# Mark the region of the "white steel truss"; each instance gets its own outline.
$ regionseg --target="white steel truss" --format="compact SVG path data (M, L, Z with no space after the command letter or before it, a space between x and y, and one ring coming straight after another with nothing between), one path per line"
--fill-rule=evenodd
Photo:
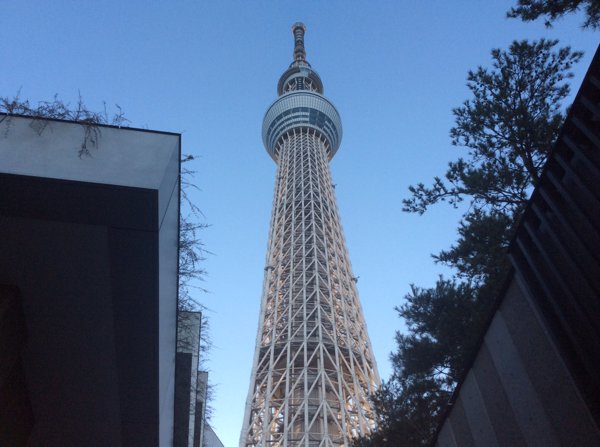
M309 126L310 116L319 118L317 108L306 111L306 118L275 135L273 147L268 147L278 165L259 325L253 369L240 443L240 447L321 447L348 446L352 437L370 433L375 425L369 398L380 383L362 312L340 223L329 166L329 162L339 143L335 141L317 125ZM282 99L293 94L288 84L282 92ZM274 128L270 119L265 122L265 129ZM329 123L340 122L332 114ZM309 83L310 94L315 94L313 85ZM283 111L282 116L289 116L290 111ZM296 65L308 64L303 59ZM272 118L276 124L282 119ZM293 29L297 33L298 23Z

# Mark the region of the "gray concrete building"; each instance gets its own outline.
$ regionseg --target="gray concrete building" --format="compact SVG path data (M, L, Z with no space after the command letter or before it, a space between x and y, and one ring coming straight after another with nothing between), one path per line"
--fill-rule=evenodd
M175 377L175 407L174 436L173 447L192 447L196 432L200 444L202 436L203 412L201 407L197 419L197 410L198 378L201 326L202 316L201 312L180 311L178 315L178 328Z
M89 156L78 154L86 140L86 124L0 115L0 446L172 446L177 304L180 134L96 125L97 145L88 142Z

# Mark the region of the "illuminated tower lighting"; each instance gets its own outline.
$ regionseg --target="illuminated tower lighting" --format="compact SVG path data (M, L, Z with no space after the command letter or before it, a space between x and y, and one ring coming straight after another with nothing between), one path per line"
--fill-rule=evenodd
M277 83L279 97L269 108L264 117L262 133L264 145L277 165L277 172L256 348L239 447L314 447L349 446L353 437L370 433L374 427L374 417L369 399L379 384L377 368L368 336L340 223L329 166L329 162L338 150L342 135L340 116L331 102L323 96L323 83L307 61L304 45L305 25L296 22L292 28L294 39L294 60Z

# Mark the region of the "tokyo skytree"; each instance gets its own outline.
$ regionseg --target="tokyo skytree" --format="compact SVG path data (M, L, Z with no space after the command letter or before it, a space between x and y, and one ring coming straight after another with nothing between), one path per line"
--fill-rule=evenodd
M369 399L380 383L360 304L336 205L329 164L339 147L342 135L340 116L331 102L323 96L323 85L319 76L307 61L304 45L305 25L296 22L292 28L294 39L294 60L278 81L279 98L268 108L263 121L262 136L267 151L277 165L277 172L256 348L239 447L320 447L349 446L353 437L370 433L374 427L374 416Z

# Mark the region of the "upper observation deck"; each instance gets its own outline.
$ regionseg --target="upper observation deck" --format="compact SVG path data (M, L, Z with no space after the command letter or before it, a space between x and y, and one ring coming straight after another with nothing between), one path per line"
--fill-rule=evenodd
M329 160L333 157L337 151L341 142L342 134L342 127L340 115L333 104L323 96L323 84L318 74L307 61L304 43L305 26L301 23L295 23L292 27L292 32L294 36L294 60L279 79L277 90L280 97L268 108L263 121L262 134L263 142L270 156L276 161L278 157L277 150L278 142L294 129L311 129L320 134L324 141L328 152Z

